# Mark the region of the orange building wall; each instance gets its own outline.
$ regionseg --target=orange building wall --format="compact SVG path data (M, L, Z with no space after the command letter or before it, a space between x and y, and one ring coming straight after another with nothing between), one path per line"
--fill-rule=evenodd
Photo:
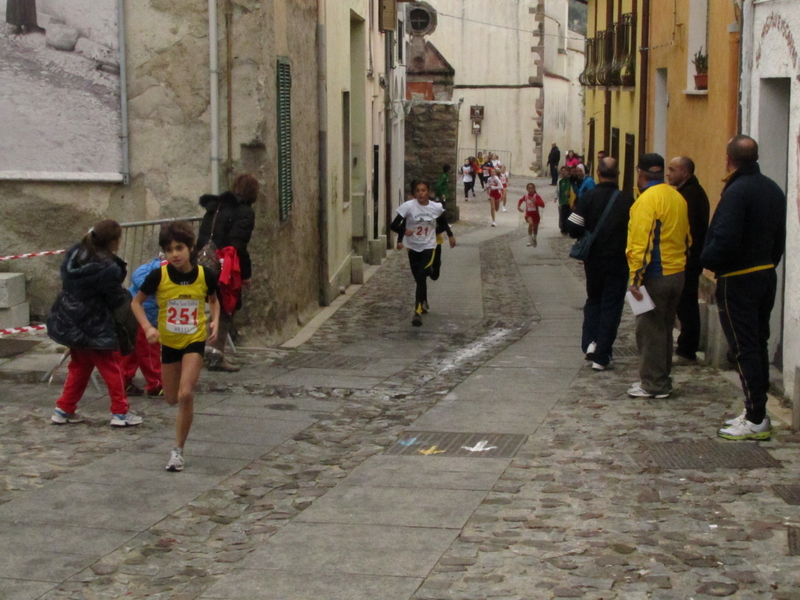
M736 21L732 2L709 0L708 33L709 74L707 95L689 95L684 90L693 89L693 82L687 80L687 61L692 60L688 50L690 0L658 0L651 2L650 56L647 123L648 151L653 149L656 69L666 68L669 103L667 111L666 160L679 155L689 156L696 163L696 174L707 193L713 208L717 203L723 187L722 179L726 176L725 163L725 148L729 139L737 134L738 102L739 33L728 33L728 26ZM677 27L673 13L677 7Z

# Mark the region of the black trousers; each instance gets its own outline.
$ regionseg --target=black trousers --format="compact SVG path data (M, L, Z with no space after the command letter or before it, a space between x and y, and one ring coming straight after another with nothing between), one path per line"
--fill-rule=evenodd
M699 347L701 328L700 313L698 304L699 288L699 279L703 270L694 268L685 270L685 284L677 308L677 316L680 322L680 334L677 341L676 355L695 361Z
M474 194L474 187L475 183L474 179L470 182L463 182L464 186L464 195L465 199L468 197L469 191L473 190L473 196Z
M559 228L562 234L568 233L567 226L567 222L572 211L569 204L559 204Z
M550 168L551 180L551 185L556 185L557 183L559 170L557 165L551 165Z
M769 365L768 342L770 334L769 320L776 296L777 278L775 270L772 268L742 275L718 278L716 294L721 325L736 363L745 398L746 418L756 424L761 423L766 415L767 394L769 387Z
M408 254L411 271L416 283L415 302L415 310L420 311L423 303L427 302L427 277L431 275L433 267L436 249L426 249L418 252L409 249Z
M597 346L594 355L594 362L607 367L613 356L612 347L617 335L628 285L629 273L628 265L624 256L620 258L590 258L584 262L587 298L584 308L584 317L581 346L584 352L590 343L595 342Z

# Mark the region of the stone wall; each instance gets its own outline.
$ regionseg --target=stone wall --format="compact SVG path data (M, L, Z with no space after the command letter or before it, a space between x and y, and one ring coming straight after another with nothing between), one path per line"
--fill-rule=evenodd
M263 187L255 207L256 226L250 247L254 271L253 287L246 297L244 314L236 320L240 327L276 341L289 338L318 306L318 131L315 0L238 0L234 3L232 127L233 147L229 172L254 171ZM187 0L129 0L126 4L126 16L130 151L130 185L83 183L0 181L0 255L63 248L77 242L93 224L104 217L126 222L203 214L196 199L210 190L210 138L208 20L206 4ZM288 221L280 222L277 203L276 62L279 55L289 57L292 69L294 209ZM2 264L1 270L26 272L33 316L44 317L57 293L59 257L18 260ZM223 167L222 188L226 189L226 119L224 14L220 2L219 31L221 148Z
M443 164L451 164L450 185L452 199L448 198L446 205L448 222L458 221L458 208L455 201L459 196L456 180L456 174L458 166L457 157L458 105L455 103L415 102L405 120L405 146L406 150L405 171L406 192L411 194L411 181L424 180L434 186L441 173Z

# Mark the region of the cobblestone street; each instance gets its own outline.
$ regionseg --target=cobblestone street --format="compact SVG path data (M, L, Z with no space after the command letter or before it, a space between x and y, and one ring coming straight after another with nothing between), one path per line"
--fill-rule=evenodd
M141 427L120 429L108 427L108 399L90 387L80 407L88 422L59 428L48 422L59 387L0 381L0 600L88 600L120 598L163 600L548 600L555 597L595 600L706 600L720 596L742 600L797 600L800 596L800 438L780 421L780 407L770 405L774 431L771 442L725 442L715 437L722 420L741 413L741 392L726 374L704 365L674 368L676 393L667 400L630 399L625 392L638 375L632 316L627 306L615 350L615 370L594 373L579 349L584 293L582 267L567 257L570 241L559 234L553 188L536 180L547 205L536 248L526 246L526 231L515 205L528 180L513 177L507 210L491 228L485 193L460 204L462 220L453 227L459 246L444 250L441 280L429 284L430 311L421 328L412 328L413 282L404 252L396 252L298 349L239 349L240 374L203 373L184 473L164 472L173 432L174 409L155 399L132 399L132 408L145 418Z

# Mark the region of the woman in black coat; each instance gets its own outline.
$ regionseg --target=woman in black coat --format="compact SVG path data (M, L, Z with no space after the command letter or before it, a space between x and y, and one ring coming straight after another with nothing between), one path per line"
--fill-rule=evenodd
M51 419L56 424L76 423L84 420L75 414L77 405L87 386L93 369L97 368L107 385L111 402L112 426L139 425L143 419L130 411L125 391L123 362L120 350L120 334L114 312L130 305L131 295L122 287L127 271L125 262L115 255L120 245L122 228L115 220L105 220L96 224L84 237L80 243L69 249L61 267L62 290L59 294L47 320L47 334L58 343L69 347L71 356L66 384Z
M22 34L24 29L25 33L36 32L44 32L44 29L38 26L37 19L36 0L7 0L6 15L6 22L15 28L15 34Z
M206 211L200 227L197 248L202 249L210 238L219 250L230 245L236 249L241 269L242 287L251 286L252 269L250 256L247 248L254 228L255 216L252 206L258 197L259 189L259 182L252 174L240 174L234 181L232 189L219 195L202 195L199 202ZM209 370L232 372L239 371L239 367L229 362L224 355L226 342L233 323L233 314L221 309L219 330L216 343L209 348ZM241 308L241 295L235 309Z

